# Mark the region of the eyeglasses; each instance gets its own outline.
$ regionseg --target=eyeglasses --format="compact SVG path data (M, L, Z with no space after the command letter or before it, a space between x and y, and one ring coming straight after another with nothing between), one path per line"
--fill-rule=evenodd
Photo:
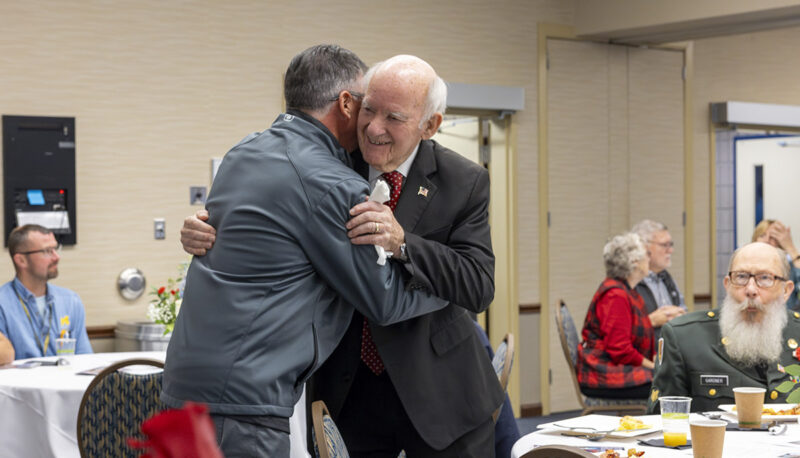
M649 241L649 243L655 244L661 246L661 247L666 249L674 247L674 243L673 241L665 242L661 242Z
M768 273L760 273L754 274L742 271L730 271L728 275L732 283L737 286L745 286L748 284L751 277L755 278L756 285L761 288L769 288L773 286L776 280L787 281L785 278Z
M41 253L48 257L52 257L56 254L60 253L62 246L63 245L59 244L54 247L50 247L41 249L24 252L18 252L17 254L29 255L36 253Z
M358 92L354 91L348 91L352 97L358 101L362 100L366 94ZM339 95L338 94L336 97L329 99L330 103L331 102L339 100Z

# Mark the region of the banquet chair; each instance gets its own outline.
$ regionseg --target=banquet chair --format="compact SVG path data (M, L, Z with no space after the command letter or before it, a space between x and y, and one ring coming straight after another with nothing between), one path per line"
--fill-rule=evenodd
M164 408L159 399L162 383L162 371L145 374L137 374L119 371L121 368L134 365L145 365L163 368L163 362L157 360L136 358L121 361L113 364L101 371L92 381L83 395L79 409L77 423L77 436L81 457L138 457L141 452L128 447L127 438L140 435L140 426L143 421Z
M312 403L312 417L313 429L314 449L317 457L322 458L350 458L340 433L329 413L324 401L319 400Z
M581 392L577 377L576 370L579 343L577 329L564 301L559 299L559 305L556 309L556 322L563 352L572 378L577 397L582 409L581 415L599 412L611 412L635 414L644 414L646 410L646 399L609 399L585 396Z
M596 458L596 455L582 449L564 445L545 445L536 448L520 456L520 458Z
M312 437L315 454L317 458L349 458L349 454L344 443L343 439L330 414L324 401L319 400L312 403L312 414L313 432ZM408 454L402 449L397 458L406 458Z
M498 377L499 382L504 392L506 393L510 374L512 368L515 348L514 343L514 335L508 332L496 349L492 362L493 367ZM502 408L502 404L493 412L492 419L496 422Z

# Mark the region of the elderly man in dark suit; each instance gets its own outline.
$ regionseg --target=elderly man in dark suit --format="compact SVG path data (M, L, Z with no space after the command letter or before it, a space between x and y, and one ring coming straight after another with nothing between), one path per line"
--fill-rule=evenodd
M486 170L431 140L441 122L446 100L446 86L427 63L413 56L396 56L373 67L365 76L366 93L358 119L359 154L354 155L354 168L373 184L381 177L393 188L387 205L368 201L353 207L347 227L353 244L377 244L393 254L392 261L403 263L410 276L408 288L425 288L451 302L445 309L391 326L379 326L356 315L337 349L315 375L310 398L324 400L341 430L351 456L395 457L402 448L411 456L440 457L494 457L494 425L490 415L503 402L502 392L468 313L486 310L494 295L494 264L488 220L489 180ZM182 233L186 250L198 254L210 244L199 243L192 229L200 228L197 218L189 218Z

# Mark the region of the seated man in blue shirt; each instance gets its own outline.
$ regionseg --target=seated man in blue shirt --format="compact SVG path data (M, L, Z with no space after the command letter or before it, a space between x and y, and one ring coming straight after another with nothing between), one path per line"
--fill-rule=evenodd
M9 236L8 247L16 273L15 279L0 287L0 363L7 363L15 359L56 355L56 338L66 336L76 339L76 353L93 353L85 328L84 306L77 294L69 290L48 284L48 280L58 277L59 247L51 230L38 225L24 225L13 230Z

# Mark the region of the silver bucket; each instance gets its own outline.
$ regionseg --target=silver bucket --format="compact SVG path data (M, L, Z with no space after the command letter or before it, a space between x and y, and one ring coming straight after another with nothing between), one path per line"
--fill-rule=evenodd
M164 325L146 321L118 321L115 331L115 350L119 352L142 351L166 351L171 334L164 335Z

